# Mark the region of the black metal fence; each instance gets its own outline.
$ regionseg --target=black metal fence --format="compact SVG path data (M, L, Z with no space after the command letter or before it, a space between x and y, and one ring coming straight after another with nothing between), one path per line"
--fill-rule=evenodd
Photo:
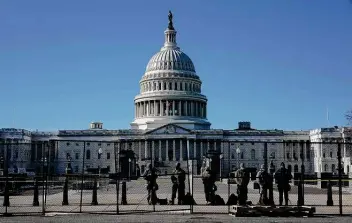
M66 141L71 143L83 142L83 146L72 149L74 154L68 154L58 145L58 141L44 143L33 152L33 144L7 143L0 144L0 172L0 213L4 215L17 214L44 214L49 212L96 213L121 214L152 212L161 212L174 213L178 212L201 213L228 213L233 202L231 194L237 196L237 187L233 172L238 168L240 163L244 163L251 177L248 187L248 199L254 206L259 200L259 191L256 185L256 174L261 164L273 175L283 161L292 174L291 187L288 206L314 206L317 214L352 214L352 186L350 176L350 159L352 147L351 143L336 142L300 142L295 146L287 145L283 142L249 142L254 150L243 147L238 149L242 142L232 141L223 141L220 153L215 194L215 201L211 204L206 200L205 187L201 173L205 166L199 171L200 163L204 162L194 157L187 150L187 159L179 161L186 174L185 189L187 200L178 205L176 196L174 204L171 204L173 187L172 172L167 170L174 170L174 163L160 162L160 158L147 157L142 161L141 157L131 157L122 151L126 151L116 142L112 142L112 154L107 155L97 149L98 154L97 158L93 159L94 154L87 154L86 145L89 141ZM156 202L149 204L147 199L148 193L143 173L146 167L141 168L141 162L150 164L159 171L157 181ZM275 204L279 203L279 193L274 181L273 195ZM208 166L211 166L212 160L208 160ZM148 153L153 154L152 147ZM35 154L34 158L28 154Z

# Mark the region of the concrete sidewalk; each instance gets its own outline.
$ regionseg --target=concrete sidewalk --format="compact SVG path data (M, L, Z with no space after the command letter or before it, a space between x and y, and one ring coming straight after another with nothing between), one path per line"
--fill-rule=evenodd
M190 215L184 214L186 215L177 214L179 215L161 214L125 215L109 215L87 214L72 214L60 215L52 214L49 216L42 217L36 216L22 216L1 218L1 223L28 222L45 222L62 223L73 222L77 223L100 222L150 222L157 223L172 222L179 223L183 222L192 223L198 222L205 223L212 222L216 223L227 222L240 222L263 223L261 222L270 223L277 222L294 223L298 222L311 223L328 223L335 222L344 223L351 222L351 217L335 217L301 218L289 218L251 217L234 217L226 214L210 215L198 214Z

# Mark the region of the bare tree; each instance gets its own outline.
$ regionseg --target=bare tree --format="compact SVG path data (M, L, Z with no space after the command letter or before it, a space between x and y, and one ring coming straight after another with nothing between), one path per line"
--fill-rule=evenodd
M352 125L352 110L349 110L345 115L346 118L349 124Z

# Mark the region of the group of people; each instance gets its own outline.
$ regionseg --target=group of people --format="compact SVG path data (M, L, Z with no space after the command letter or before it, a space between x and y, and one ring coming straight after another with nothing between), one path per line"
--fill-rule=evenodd
M284 199L286 207L289 201L288 194L291 188L290 183L292 176L290 172L285 168L285 164L281 163L280 169L275 172L274 176L268 173L263 164L256 176L260 191L260 195L259 204L264 205L273 205L273 180L275 180L279 194L279 204L281 207ZM172 187L171 204L175 204L176 195L178 195L178 205L182 205L185 197L185 188L186 172L181 168L181 164L177 163L172 175L171 176ZM237 184L238 204L241 205L246 205L248 197L248 185L250 181L249 173L245 168L243 162L235 173L235 180ZM149 165L143 176L147 182L147 188L148 194L147 198L148 204L156 204L158 199L156 193L158 186L156 180L160 171L150 164ZM202 179L204 187L204 191L207 204L214 204L215 194L217 188L215 184L216 179L215 175L208 166L202 169ZM267 196L269 191L269 197Z
M273 181L274 179L278 189L279 195L279 205L282 206L284 199L287 207L289 199L288 194L291 189L290 182L292 178L291 172L286 169L284 163L282 162L279 169L274 173L274 176L268 173L263 164L256 176L257 182L260 187L260 194L259 205L274 205L273 196ZM248 186L250 179L249 173L245 169L243 162L235 173L235 180L237 184L237 188L238 200L239 205L246 205L248 192ZM267 196L269 191L269 197Z
M181 168L181 164L177 163L175 168L171 176L172 187L172 191L170 204L172 205L175 204L176 194L177 196L177 204L180 205L184 204L185 198L185 188L186 172ZM144 173L143 176L147 183L146 187L147 189L147 198L148 204L156 204L158 200L156 193L158 189L158 185L156 181L160 172L157 168L153 167L152 164L149 164L147 169ZM216 179L214 174L209 167L205 167L207 168L202 169L202 179L204 187L204 191L207 204L213 204L215 197L215 192L217 188L215 184Z
M183 202L185 194L185 185L186 175L185 171L181 168L181 164L177 163L172 175L171 174L172 187L172 191L171 204L174 204L174 202L176 198L176 194L178 193L178 203L179 205L183 204ZM156 193L158 189L158 185L156 181L158 177L158 173L160 173L160 171L156 168L151 165L153 164L149 164L147 169L144 173L143 176L144 178L147 182L147 192L148 190L147 198L148 204L156 204L158 200Z

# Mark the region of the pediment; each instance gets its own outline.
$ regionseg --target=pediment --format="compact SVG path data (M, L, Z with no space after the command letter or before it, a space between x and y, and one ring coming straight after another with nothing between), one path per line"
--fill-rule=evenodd
M146 134L187 134L191 131L187 129L173 124L167 124L167 125L160 127L156 129L151 130L145 133Z

